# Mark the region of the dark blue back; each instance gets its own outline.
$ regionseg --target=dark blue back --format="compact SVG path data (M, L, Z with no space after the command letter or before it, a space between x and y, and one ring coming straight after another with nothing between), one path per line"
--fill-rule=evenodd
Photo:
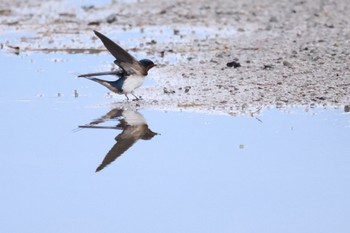
M110 81L110 84L116 88L117 88L119 92L122 92L123 90L123 88L122 88L126 78L125 76L123 77L122 77L115 81Z

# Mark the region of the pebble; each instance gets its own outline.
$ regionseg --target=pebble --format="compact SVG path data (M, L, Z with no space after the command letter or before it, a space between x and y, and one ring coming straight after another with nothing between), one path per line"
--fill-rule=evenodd
M166 94L174 94L175 92L175 90L171 90L166 88L165 86L163 89L163 92Z
M236 68L241 67L241 64L237 61L231 61L233 62L229 62L225 65L228 67L232 67Z
M106 22L110 24L116 21L117 19L116 15L114 14L109 15L106 19Z
M273 67L273 65L267 64L266 63L263 67L264 70L271 70Z
M191 86L186 86L185 89L185 93L188 93L191 88Z
M289 62L285 60L283 61L283 65L291 68L292 66L293 65Z

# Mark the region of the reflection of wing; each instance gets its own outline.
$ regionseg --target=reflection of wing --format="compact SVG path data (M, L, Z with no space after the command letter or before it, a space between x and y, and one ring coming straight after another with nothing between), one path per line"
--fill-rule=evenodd
M138 126L126 126L126 127L123 132L116 137L117 142L111 149L107 154L101 164L96 170L96 172L97 172L101 170L120 156L126 151L139 139L144 135L146 129L148 128L147 125L142 125Z
M158 134L154 132L149 129L145 118L141 114L136 111L130 110L126 110L115 108L100 118L93 121L86 125L79 126L79 128L85 128L108 129L117 129L123 131L114 139L117 141L110 150L96 170L97 172L103 169L119 157L135 144L139 139L145 140L149 140ZM98 125L109 120L118 120L119 124L115 126L106 126Z
M138 61L131 55L118 45L114 42L102 34L96 31L94 31L94 32L101 40L105 46L114 57L116 58L115 63L116 64L122 68L127 74L133 74L135 73L141 75L147 75L147 70L141 65L139 61Z

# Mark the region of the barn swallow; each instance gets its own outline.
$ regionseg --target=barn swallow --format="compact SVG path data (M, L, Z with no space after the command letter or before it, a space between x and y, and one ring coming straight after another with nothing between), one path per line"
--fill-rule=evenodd
M94 30L95 35L99 38L110 53L114 56L116 60L114 62L120 69L113 71L106 72L92 73L77 76L87 78L93 81L97 82L106 87L113 92L120 94L124 94L129 101L128 93L130 93L136 98L135 101L140 99L134 94L134 90L138 88L143 84L144 80L147 75L149 70L156 65L151 60L147 59L143 59L139 61L110 39L104 35ZM100 76L102 75L114 75L119 78L115 81L108 81L96 78L89 78L95 76Z
M158 134L149 129L148 125L145 118L139 113L135 111L131 110L125 110L117 108L112 110L103 116L87 125L79 126L79 128L87 128L118 129L123 131L115 137L116 142L114 146L112 147L103 160L101 164L97 167L96 172L100 171L115 160L130 148L140 139L145 140L149 140ZM113 120L114 119L119 120L119 125L110 127L108 126L98 126L102 123L109 120Z

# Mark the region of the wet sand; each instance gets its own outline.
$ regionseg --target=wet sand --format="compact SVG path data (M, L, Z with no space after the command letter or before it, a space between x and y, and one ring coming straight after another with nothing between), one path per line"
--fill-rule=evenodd
M117 105L135 105L147 108L173 110L216 111L230 114L253 113L263 108L301 106L306 108L321 106L349 109L350 99L350 32L349 17L350 7L347 0L333 1L281 1L277 2L270 0L255 1L251 0L223 1L171 1L114 2L103 6L87 5L73 5L66 1L20 1L0 2L0 49L6 52L23 53L44 52L91 53L107 53L101 42L94 37L92 30L99 30L126 48L138 58L150 58L158 64L157 68L150 71L149 77L155 80L155 85L136 90L136 94L142 96L144 100L137 102L125 102L123 96L116 95Z

